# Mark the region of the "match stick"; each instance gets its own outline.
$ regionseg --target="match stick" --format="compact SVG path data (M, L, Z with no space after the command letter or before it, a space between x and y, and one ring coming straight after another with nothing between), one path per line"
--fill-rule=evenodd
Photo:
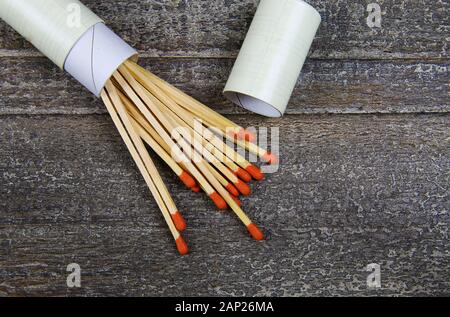
M141 137L153 150L175 173L185 185L187 188L191 189L197 186L196 182L185 170L181 168L178 164L154 138L132 117L131 118L132 122L135 129Z
M110 115L136 164L154 197L156 202L159 207L176 243L177 248L180 254L184 255L188 253L188 248L183 238L175 226L168 210L160 194L152 180L147 169L146 168L133 143L126 129L122 123L111 100L104 89L101 93L102 99Z
M192 148L181 135L175 136L169 136L169 132L171 133L176 128L170 118L160 110L158 105L160 101L152 95L133 77L125 66L120 66L118 71L113 76L116 81L120 85L121 89L154 129L164 142L172 149L176 148L182 150L181 156L188 159L182 162L188 169L192 176L199 181L199 185L209 194L212 188L213 194L224 203L224 207L229 206L247 228L255 240L263 240L263 234L239 206L232 196L221 184L210 171L207 164L203 159L196 151L192 151ZM200 172L201 173L195 174L196 170L192 169L193 161ZM211 186L210 190L206 187Z
M272 165L277 164L279 161L278 157L274 154L264 149L263 149L255 144L250 142L237 140L231 137L213 125L211 125L207 124L210 129L221 136L233 141L235 143L241 147L256 155L262 159L265 162Z
M251 191L250 187L242 181L226 167L215 157L211 153L211 152L200 143L198 139L202 139L201 135L197 133L193 130L188 127L184 127L183 129L180 129L180 134L184 137L185 141L191 145L199 154L204 156L207 162L215 166L242 194L246 196L250 195ZM177 126L182 126L183 122L178 116L172 116L167 118L168 121L172 121L172 129ZM154 105L159 108L159 111L167 113L171 110L165 104L158 100L155 100ZM151 97L149 91L146 96ZM184 135L187 133L189 135Z
M207 166L212 174L217 178L224 188L225 187L228 191L229 193L236 197L238 197L240 194L236 187L234 186L219 173L215 168L208 164L207 165Z
M239 177L248 183L252 177L258 180L264 179L264 174L255 166L251 164L212 133L204 129L200 135L195 125L197 118L180 106L166 95L164 93L159 87L152 82L148 80L148 78L139 68L135 67L130 70L135 76L142 86L148 90L148 93L152 93L165 106L167 110L172 112L174 116L180 119L194 130L198 135L204 139L203 144L210 151L220 160L224 163ZM238 165L234 163L233 159L236 160L244 166L244 169L240 168ZM221 157L222 154L224 158Z
M256 240L263 240L264 236L257 226L256 226L238 205L229 192L225 190L219 182L211 173L201 157L197 152L191 152L192 159L206 178L225 202L233 211L244 224L247 228L252 236ZM151 98L151 96L145 93L145 89L130 77L130 84L139 96L152 110L152 111L159 120L168 130L173 131L175 128L163 114L156 105L158 101ZM189 153L191 148L181 136L177 140L178 144L182 147L185 152ZM126 69L124 71L125 77L127 74Z
M249 141L253 141L257 138L254 134L224 117L193 98L172 85L168 83L131 61L126 61L125 65L132 70L140 72L151 80L161 88L182 106L194 113L200 118L209 121L222 128L224 133L225 131L231 128L231 136L234 138Z
M219 209L226 209L227 205L224 200L209 183L210 180L207 175L213 178L206 167L200 168L201 165L196 163L200 170L201 174L193 165L192 161L197 162L196 160L191 157L188 158L185 154L190 152L189 147L184 146L178 147L182 144L176 144L169 135L161 124L165 126L170 126L163 114L159 112L153 104L152 100L148 98L143 90L127 70L124 66L119 67L120 73L118 72L114 73L114 77L128 97L140 111L147 121L150 123L157 133L171 149L183 149L185 153L180 153L180 159L186 167L191 175L197 180L199 184L213 201ZM152 107L152 111L150 111L148 107ZM151 112L157 112L155 114L155 115ZM158 118L157 120L155 116L156 114Z
M236 163L234 166L229 166L232 171L243 180L249 182L252 176L256 180L263 180L265 176L264 175L259 168L249 162L242 156L222 140L218 138L215 134L210 131L206 129L204 134L204 138L210 142L214 147L224 155L225 155Z
M125 107L114 85L109 80L106 85L106 90L132 140L143 162L168 209L178 231L184 231L186 228L186 224L184 219L178 210L170 194L144 145L141 139L135 130L131 122Z
M131 98L136 97L134 101L135 103L144 115L148 114L148 120L161 122L161 124L165 126L168 131L174 131L175 128L168 118L164 115L156 105L160 101L145 92L146 91L131 75L123 66L119 68L121 74L125 77L126 81L120 76L115 79L118 80L125 81L120 83L121 87L127 92ZM254 238L258 240L263 238L263 235L245 214L228 192L224 189L217 179L211 173L202 158L198 153L189 151L192 150L190 146L181 136L176 140L178 143L185 152L190 154L191 158L205 177L216 191L217 196L216 197L224 200L224 210L229 205L235 213L247 227ZM162 127L157 122L157 126L161 127L161 132L166 133ZM142 103L143 100L143 109L141 110L138 103ZM145 103L151 109L151 113L145 106ZM168 142L173 142L169 137ZM153 117L153 113L158 119ZM203 187L205 185L199 184Z
M240 207L231 194L228 193L225 189L221 188L216 188L221 196L223 197L226 202L232 210L247 228L252 237L256 240L261 240L265 239L263 234L260 230L245 213Z
M167 155L172 158L170 154L171 150L167 144L164 141L152 127L145 119L139 111L131 102L125 95L121 94L121 98L123 98L123 100L131 117L154 141L156 141L159 146L164 149ZM190 169L186 167L177 155L178 163L176 160L175 163L179 164L182 168L187 170ZM196 186L190 188L192 191L197 193L201 191L200 185L196 184ZM194 178L186 172L193 180ZM144 138L144 135L140 136ZM194 169L196 167L191 167ZM195 173L199 173L198 171Z

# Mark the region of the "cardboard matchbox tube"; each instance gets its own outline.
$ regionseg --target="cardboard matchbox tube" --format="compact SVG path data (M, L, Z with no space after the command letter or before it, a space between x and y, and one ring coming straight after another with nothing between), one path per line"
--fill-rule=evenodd
M95 95L98 97L106 82L117 68L126 60L133 57L137 57L137 52L106 26L102 20L78 0L0 0L0 17L11 26L58 66L68 72Z
M270 117L281 117L285 111L300 74L314 38L321 22L321 16L312 6L301 0L261 0L253 21L224 90L224 95L232 102L255 113Z

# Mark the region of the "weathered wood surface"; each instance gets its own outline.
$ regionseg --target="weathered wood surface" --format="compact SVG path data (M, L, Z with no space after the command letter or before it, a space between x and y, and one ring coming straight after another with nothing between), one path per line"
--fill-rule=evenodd
M0 295L259 295L448 295L448 248L447 175L448 153L447 143L449 115L438 115L418 115L290 116L283 119L281 148L282 166L278 173L269 175L266 182L255 184L253 197L244 200L244 206L264 229L269 239L259 243L252 240L233 215L217 211L204 195L191 193L184 189L165 167L161 170L189 223L186 236L193 253L186 257L178 257L162 218L108 116L4 116L0 118L1 144L0 161L2 209L0 216ZM79 263L83 270L82 290L67 290L65 267L72 262ZM367 290L365 266L373 262L381 264L383 288L379 290ZM278 126L281 121L260 119L243 120L232 116L245 124Z
M116 31L137 48L153 56L207 56L234 57L240 48L259 1L255 0L165 0L115 1L113 6L109 0L85 0L84 2L104 19ZM381 29L371 29L366 24L368 0L349 1L339 0L312 0L308 2L317 8L323 17L323 22L312 52L312 57L329 58L347 58L369 59L392 58L434 58L447 57L447 36L449 32L449 7L447 1L423 0L419 1L407 0L390 0L378 1L382 6L383 20ZM15 50L30 49L31 45L18 35L10 32L10 28L0 23L0 49Z
M186 237L193 252L182 259L175 252L171 238L150 194L100 102L55 67L0 20L0 295L273 295L282 296L333 295L448 295L448 147L449 125L447 34L449 30L448 2L444 1L379 0L383 13L382 29L370 29L365 22L367 1L308 1L320 10L324 20L288 110L289 115L280 120L267 120L231 106L220 94L257 5L258 0L157 0L119 1L83 0L122 36L142 52L141 64L245 126L280 126L282 168L262 183L255 184L253 196L244 200L244 207L266 232L268 240L260 243L252 241L240 223L231 214L218 212L204 195L189 193L160 161L156 162L190 225ZM80 263L83 272L81 289L71 290L66 287L66 265L73 262ZM370 263L379 263L382 270L382 289L367 289L365 267Z
M394 113L417 112L447 112L450 108L448 100L448 61L425 62L421 61L338 61L310 60L305 66L289 106L287 113L291 114L330 113ZM42 58L5 58L0 58L0 87L2 94L0 101L0 114L81 114L106 113L106 107L86 90L46 59ZM143 58L140 64L220 112L226 114L249 113L242 109L231 105L221 94L234 61L227 59L157 58ZM35 93L38 88L39 94Z

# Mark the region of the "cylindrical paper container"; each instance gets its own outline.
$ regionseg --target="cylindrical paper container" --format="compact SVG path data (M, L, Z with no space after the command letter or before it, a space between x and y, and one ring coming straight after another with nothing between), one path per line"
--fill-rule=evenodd
M76 43L71 50L68 55L65 62L64 69L93 93L98 97L107 81L118 67L126 60L132 57L137 57L137 52L106 26L102 23L98 23L93 26L87 31L83 35Z
M234 103L256 113L270 117L279 117L283 115L296 84L312 43L321 21L320 15L313 7L301 0L261 0L255 16L243 45L227 83L224 92L225 96Z
M39 50L61 68L65 69L94 94L98 96L113 72L127 59L137 54L137 52L105 26L100 18L77 0L0 0L0 17L34 45Z

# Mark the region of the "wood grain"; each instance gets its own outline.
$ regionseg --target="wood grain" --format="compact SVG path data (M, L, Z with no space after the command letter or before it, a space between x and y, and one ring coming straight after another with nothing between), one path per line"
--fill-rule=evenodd
M74 116L4 116L0 118L0 196L0 295L289 295L448 295L448 230L449 218L447 210L448 115L405 115L288 116L279 121L245 117L231 117L244 125L281 126L281 170L268 176L267 181L254 185L254 195L244 201L245 208L265 230L268 240L261 243L254 242L232 214L218 212L204 195L188 192L166 168L160 168L189 224L186 237L193 251L191 255L182 258L177 255L160 213L107 115ZM82 289L70 290L66 287L66 266L74 261L82 266ZM367 288L365 266L370 263L380 263L382 270L382 288L374 291Z
M383 13L382 27L371 29L366 22L368 0L308 0L320 11L323 21L285 117L281 119L264 119L232 106L224 100L221 92L254 14L258 0L82 0L142 54L141 64L244 126L280 127L281 168L264 182L253 185L253 195L243 201L244 207L265 231L268 239L261 243L254 242L232 214L219 212L204 195L189 192L161 161L155 161L190 226L185 235L193 254L182 258L178 256L169 233L146 186L100 101L44 58L23 39L0 20L0 296L39 295L68 296L142 296L246 295L280 296L335 295L339 296L416 295L449 296L448 285L448 142L450 121L448 95L448 57L449 6L446 1L379 0ZM66 287L67 265L74 262L82 267L82 288L73 290ZM368 290L366 266L371 263L381 264L382 289Z
M119 34L127 41L145 54L155 56L235 57L238 53L259 1L255 0L161 0L115 1L113 6L109 0L84 0L84 3L102 17ZM318 9L324 19L312 50L312 57L317 58L368 59L417 58L437 58L448 57L447 52L449 25L448 5L447 1L423 0L419 1L403 0L390 0L378 1L382 9L382 28L371 28L367 26L367 0L348 1L342 0L312 0L308 2ZM0 49L18 51L22 56L30 53L21 50L26 49L35 52L27 42L2 22L0 22ZM12 52L2 52L9 56Z
M399 113L422 112L449 112L448 91L448 61L425 62L421 61L339 61L309 60L305 66L288 108L287 114L359 113ZM9 114L81 114L106 113L104 105L77 83L55 67L45 58L5 58L0 58L0 71L2 75L0 82L0 115ZM249 113L239 107L233 106L223 97L222 92L234 61L227 59L156 58L142 58L140 64L223 114Z

